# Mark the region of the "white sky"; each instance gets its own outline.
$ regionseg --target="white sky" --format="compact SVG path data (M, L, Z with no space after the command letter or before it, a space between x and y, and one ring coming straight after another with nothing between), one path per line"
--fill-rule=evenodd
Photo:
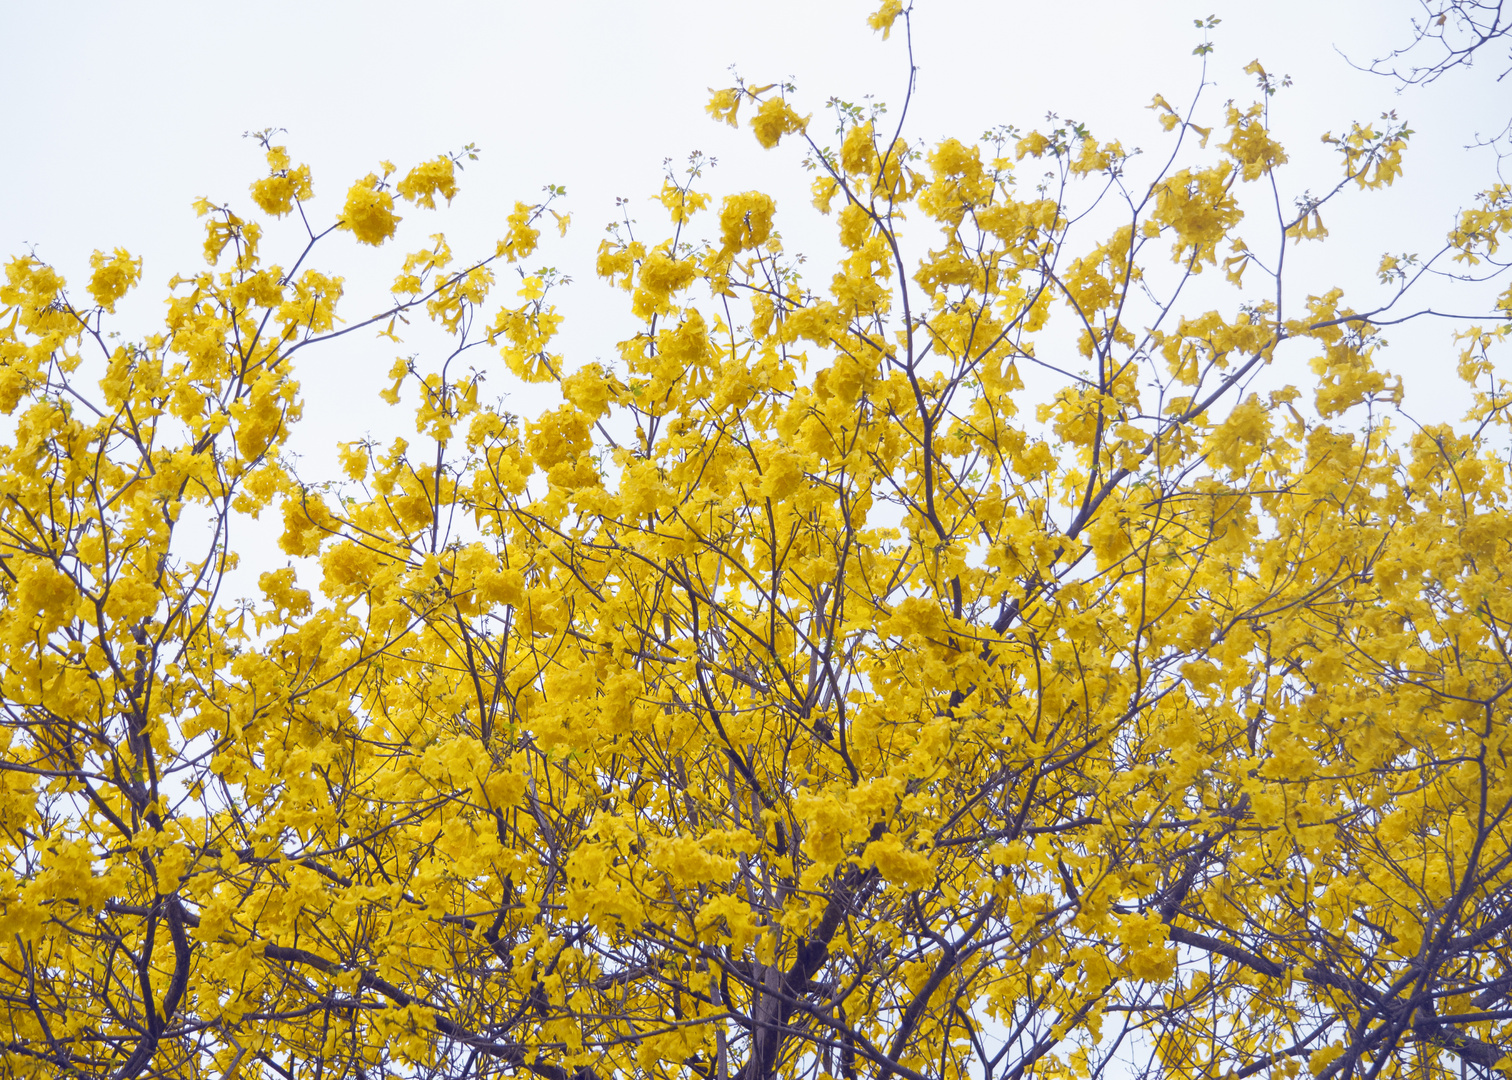
M462 196L441 216L410 209L398 241L375 253L337 235L312 264L349 277L348 319L376 308L401 256L444 227L459 257L490 250L516 197L532 202L546 182L566 185L574 231L537 255L577 278L557 300L566 313L568 366L613 354L614 342L634 332L624 303L592 276L592 255L619 194L632 198L655 241L666 220L644 200L659 188L663 160L699 147L722 161L703 186L717 194L756 187L774 193L789 250L819 245L797 146L762 152L750 134L714 124L703 112L708 87L728 85L731 63L755 84L795 77L800 111L820 113L829 95L901 103L906 67L900 34L885 43L863 24L877 0L560 2L175 2L39 4L0 0L0 38L8 42L0 136L8 158L0 179L0 256L34 249L82 290L90 251L120 245L145 258L145 279L117 326L135 340L155 330L168 277L200 268L201 229L189 206L200 195L250 208L246 184L263 174L260 152L243 131L280 126L293 156L314 168L317 218L336 214L348 185L387 157L401 166L474 142L484 155L462 175ZM1203 116L1218 121L1224 99L1253 100L1249 59L1296 79L1275 101L1276 124L1296 166L1282 177L1287 196L1330 187L1339 171L1317 137L1395 107L1417 128L1404 177L1393 190L1354 197L1325 215L1331 243L1298 249L1299 295L1338 282L1361 309L1380 293L1372 274L1382 251L1434 251L1457 208L1494 180L1494 157L1462 150L1477 132L1494 132L1512 111L1512 79L1496 84L1497 57L1432 87L1396 94L1392 82L1351 69L1335 48L1364 61L1409 38L1413 0L1098 0L1061 4L1015 0L917 0L914 24L920 84L907 129L915 139L972 138L998 122L1033 128L1049 109L1088 123L1096 135L1156 149L1163 137L1146 105L1157 90L1181 106L1198 86L1194 17L1220 15ZM373 398L398 348L355 334L338 350L312 354L298 372L310 406L300 443L318 475L335 439L409 429L408 415L387 413ZM1446 326L1394 332L1387 365L1408 375L1408 410L1425 420L1459 413ZM296 236L274 232L264 247L269 261L292 261ZM1277 374L1304 385L1311 376L1298 369Z

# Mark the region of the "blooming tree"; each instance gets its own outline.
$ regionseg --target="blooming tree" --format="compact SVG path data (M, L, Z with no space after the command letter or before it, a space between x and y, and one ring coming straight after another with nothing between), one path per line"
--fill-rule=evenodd
M1279 83L1256 63L1254 103L1151 105L1164 142L1142 158L1071 123L922 145L878 109L837 102L804 116L790 86L720 88L709 112L802 159L844 252L832 276L802 277L763 192L707 193L703 159L666 177L661 231L612 230L595 266L629 307L614 362L582 364L553 352L561 279L548 271L498 279L536 254L562 193L515 207L497 244L460 262L443 235L398 258L391 299L366 317L338 318L343 279L315 265L344 242L399 243L401 218L453 198L465 151L359 179L333 223L319 223L311 173L269 135L249 205L201 200L207 267L172 280L164 326L129 341L112 333L114 307L142 274L130 253L96 254L82 295L34 256L11 259L0 294L0 824L0 1047L7 1076L141 1077L903 1078L1096 1076L1117 1060L1162 1076L1507 1074L1512 1044L1512 725L1508 387L1493 372L1512 289L1458 331L1458 370L1474 400L1465 425L1415 428L1393 420L1401 385L1378 365L1380 338L1424 276L1447 267L1493 274L1512 221L1512 191L1489 189L1431 259L1381 261L1386 303L1356 311L1337 288L1291 280L1288 251L1324 241L1327 205L1393 182L1412 132L1389 118L1333 138L1340 170L1300 203L1268 111ZM296 376L307 354L343 334L396 338L423 317L449 346L394 363L386 399L418 401L410 437L341 445L341 477L299 478L284 449L305 405ZM274 515L291 565L260 573L259 595L240 603L222 587L255 516ZM482 373L556 388L560 404L515 417L482 393ZM271 261L260 221L302 220L308 243ZM908 15L887 0L872 26L906 39Z

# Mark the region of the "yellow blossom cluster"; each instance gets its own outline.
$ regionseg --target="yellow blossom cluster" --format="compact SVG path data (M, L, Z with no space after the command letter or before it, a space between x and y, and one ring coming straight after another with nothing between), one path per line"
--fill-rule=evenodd
M794 89L740 85L712 92L709 113L787 154L798 143L841 254L818 275L783 245L778 201L741 184L705 193L700 155L651 197L658 226L610 228L594 267L623 301L623 322L591 363L561 346L563 275L518 264L519 287L500 300L496 274L535 255L562 190L509 211L502 240L406 237L376 308L354 311L327 232L382 249L405 228L394 199L431 212L456 197L463 151L365 175L319 220L310 169L260 135L267 166L245 210L200 199L206 265L171 279L163 325L115 337L115 308L143 276L128 251L95 252L84 296L34 255L9 260L0 287L0 1069L12 1077L535 1076L544 1080L1090 1077L1505 1075L1512 1038L1512 694L1512 387L1496 377L1511 293L1457 339L1472 423L1409 428L1388 415L1404 399L1379 333L1394 318L1265 255L1323 233L1319 206L1393 181L1411 132L1393 118L1336 139L1345 172L1298 216L1251 213L1243 180L1293 181L1267 106L1227 106L1221 145L1157 95L1151 132L1169 151L1140 157L1070 121L921 144L840 101L833 136L796 111ZM297 371L339 334L394 341L412 318L445 344L391 361L381 398L412 409L403 437L343 435L335 476L302 476L288 443L308 404ZM1512 219L1505 185L1455 216L1441 257L1491 271ZM298 208L309 233L280 265L264 258L262 225ZM882 36L910 26L912 6L885 0L868 21ZM550 391L527 416L505 411L497 384ZM1222 260L1226 277L1194 304L1191 277ZM1379 265L1408 294L1404 256ZM232 596L242 558L257 587Z

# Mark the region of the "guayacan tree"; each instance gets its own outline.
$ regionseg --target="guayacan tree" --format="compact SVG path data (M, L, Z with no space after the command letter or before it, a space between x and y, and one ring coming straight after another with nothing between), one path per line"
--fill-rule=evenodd
M843 252L833 273L803 278L763 192L708 193L702 159L668 175L650 236L624 223L601 244L596 268L629 309L612 363L582 363L553 353L561 278L524 271L561 202L517 203L495 245L458 259L442 235L399 257L390 300L341 319L342 278L316 265L349 243L388 245L405 217L456 195L459 154L365 175L322 220L310 171L269 135L250 199L201 201L207 266L172 279L162 327L116 334L113 308L142 274L130 253L97 254L81 291L33 255L6 264L0 331L0 1046L6 1075L45 1077L765 1077L1290 1076L1508 1075L1512 1043L1512 613L1507 386L1492 369L1512 316L1512 290L1493 298L1450 346L1472 408L1463 424L1420 428L1396 419L1401 385L1380 366L1380 336L1427 274L1496 274L1512 193L1497 186L1456 216L1437 256L1380 263L1386 301L1358 311L1326 283L1290 282L1289 251L1324 241L1323 211L1394 180L1412 132L1390 118L1335 136L1336 174L1293 178L1268 114L1279 82L1256 63L1254 102L1152 106L1160 152L1138 156L1071 123L920 144L882 112L839 103L803 116L790 86L720 88L709 111L802 158ZM408 437L342 443L340 476L300 477L284 448L303 409L299 365L340 334L396 339L427 318L448 347L395 361L387 399L416 405ZM490 403L483 375L558 395L526 417ZM272 261L260 221L302 220L308 242ZM241 540L258 514L279 523L284 566ZM908 15L888 0L871 22L905 39ZM254 562L256 596L230 595L237 560Z

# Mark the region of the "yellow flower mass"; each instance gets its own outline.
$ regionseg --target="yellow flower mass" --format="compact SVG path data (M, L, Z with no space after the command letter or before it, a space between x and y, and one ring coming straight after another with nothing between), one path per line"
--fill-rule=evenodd
M597 358L562 346L567 276L528 261L568 229L560 188L501 213L503 239L406 233L375 306L349 295L334 227L373 247L400 236L394 198L441 214L474 148L361 177L334 206L316 201L311 169L259 134L267 168L244 205L200 199L205 261L170 280L163 324L133 328L113 313L144 275L128 251L94 252L84 296L32 254L5 263L0 304L0 1075L37 1078L537 1077L541 1080L963 1080L983 1077L1512 1076L1512 524L1505 361L1512 290L1490 300L1455 273L1500 274L1512 216L1506 185L1443 217L1444 252L1365 263L1399 297L1376 310L1282 253L1410 166L1410 129L1390 117L1329 140L1343 170L1313 176L1289 159L1265 101L1217 106L1228 138L1208 149L1205 98L1181 115L1157 93L1148 129L1106 141L1071 121L923 142L903 122L842 101L802 118L793 88L742 84L714 92L709 111L812 177L815 216L736 181L716 191L701 155L651 196L658 225L610 228L593 268L625 303ZM1415 311L1419 270L1439 275L1474 316L1445 339L1472 410L1463 425L1411 425L1381 330ZM336 475L307 476L289 446L308 406L341 425L342 405L306 395L298 375L337 336L368 345L399 423L381 436L341 430ZM817 268L783 247L779 225L798 213L835 232L839 264ZM902 49L914 6L885 0L867 23ZM426 322L433 342L395 360L392 342ZM1252 198L1271 182L1306 199ZM1254 63L1265 99L1285 89Z

